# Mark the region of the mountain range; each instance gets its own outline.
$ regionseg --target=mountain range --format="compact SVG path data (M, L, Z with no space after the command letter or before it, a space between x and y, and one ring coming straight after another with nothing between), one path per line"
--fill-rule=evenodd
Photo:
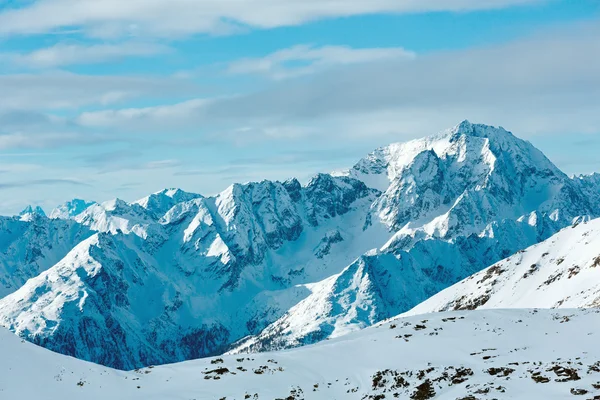
M534 146L503 129L466 122L428 138L390 145L372 152L347 171L318 175L303 185L297 180L235 184L216 196L207 197L170 188L132 203L116 200L100 203L73 200L46 215L29 207L21 216L0 218L0 281L3 285L0 303L0 324L26 339L54 351L118 369L131 369L229 353L286 349L342 336L401 314L430 298L424 312L502 305L509 297L515 307L523 306L511 291L539 294L540 301L526 304L537 307L595 305L598 291L589 278L596 255L585 253L580 260L570 258L569 249L583 247L598 223L590 220L600 216L600 176L566 176ZM563 295L563 287L589 293L574 300ZM564 255L546 241L565 242ZM523 250L541 242L548 250ZM449 287L478 272L471 280ZM544 288L543 282L557 278Z

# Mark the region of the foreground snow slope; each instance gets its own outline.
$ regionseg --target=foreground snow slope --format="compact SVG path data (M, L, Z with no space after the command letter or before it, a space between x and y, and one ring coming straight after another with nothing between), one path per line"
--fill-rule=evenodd
M7 331L0 331L0 398L26 400L43 398L62 399L199 399L286 399L290 400L309 399L333 400L338 399L566 399L571 398L600 399L600 348L597 344L600 330L600 310L487 310L440 313L398 319L337 339L299 349L248 356L231 356L193 361L127 372L117 371L54 353L23 341Z
M412 315L440 311L467 309L512 308L567 308L600 307L600 218L585 223L581 223L565 229L543 242L518 253L450 287L417 306L406 315Z

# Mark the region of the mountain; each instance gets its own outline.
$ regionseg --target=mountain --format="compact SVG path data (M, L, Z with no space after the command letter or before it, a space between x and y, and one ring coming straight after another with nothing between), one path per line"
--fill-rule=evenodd
M30 205L24 209L24 210L19 213L19 215L23 221L29 220L33 218L37 215L42 216L46 216L46 215L44 211L40 206L36 206L34 207Z
M160 191L146 197L133 203L141 206L149 212L157 219L165 215L165 213L177 204L203 197L200 194L189 193L177 188L172 188Z
M347 174L381 189L384 193L373 206L376 215L394 230L409 233L420 231L432 236L448 239L455 236L482 232L491 222L506 219L515 219L535 211L548 215L554 220L569 223L575 217L597 211L580 184L564 174L530 143L517 138L511 133L503 129L464 121L456 127L428 138L388 146L375 151L355 165ZM598 194L598 181L590 182L589 189Z
M249 334L257 333L306 295L307 289L291 289L282 294L276 292L295 286L295 282L317 280L329 275L338 263L345 265L370 248L377 238L376 229L363 230L365 214L378 193L352 178L318 175L304 187L294 180L282 183L268 182L234 185L219 195L209 198L200 197L177 204L158 220L154 219L156 208L117 200L93 206L73 219L99 232L78 245L61 261L0 301L0 323L32 341L55 351L122 369L191 359L219 353L233 341Z
M340 273L310 286L311 294L286 312L282 317L265 328L259 335L247 337L233 345L229 352L239 353L276 350L310 344L324 339L341 336L350 332L364 328L408 310L456 282L481 270L483 265L489 265L520 250L524 245L537 243L541 236L538 228L545 224L530 224L529 218L518 221L506 221L500 224L493 224L492 236L478 235L460 236L451 241L433 238L417 241L406 250L392 241L380 251L372 251L363 255Z
M78 215L85 211L88 208L98 203L95 202L89 202L84 200L78 199L74 199L54 208L48 216L52 219L69 219Z
M600 215L597 201L600 183L590 177L567 177L533 146L502 129L464 122L438 135L376 150L343 174L318 174L305 185L293 179L283 182L266 181L234 185L211 198L171 188L132 203L118 199L90 206L66 221L89 233L52 265L40 267L20 289L0 300L0 323L27 339L61 353L123 369L175 362L232 351L265 350L293 347L339 336L405 312L427 298L515 252L547 239L563 227Z
M92 233L86 228L73 221L51 220L37 213L27 213L28 217L0 217L0 297L4 297L21 287L27 280L36 276L54 265L67 255L77 244L89 237Z
M587 308L600 307L600 281L597 277L600 265L600 218L589 222L581 223L565 229L540 244L531 247L497 263L482 271L444 290L413 309L406 315L411 315L450 310L502 308Z
M456 282L522 249L546 239L565 226L598 214L594 199L600 198L600 187L592 176L573 179L562 173L538 150L503 129L463 122L454 128L428 138L387 146L372 153L345 173L383 191L382 195L372 204L371 221L383 221L394 233L390 240L378 249L362 256L339 274L312 286L312 293L258 335L245 338L231 347L230 352L265 351L299 346L342 335L404 312Z
M118 371L51 352L21 340L7 331L0 330L0 389L3 398L30 400L50 397L68 400L95 399L289 399L323 400L338 399L501 399L597 399L600 395L600 352L597 342L600 320L598 310L485 310L450 312L396 319L340 338L294 350L245 356L223 356L165 366L150 367L127 372Z
M600 207L600 196L598 196L598 187L600 187L600 173L592 173L594 174L580 175L573 177L574 182L579 186L581 191L587 196L591 204L596 208Z

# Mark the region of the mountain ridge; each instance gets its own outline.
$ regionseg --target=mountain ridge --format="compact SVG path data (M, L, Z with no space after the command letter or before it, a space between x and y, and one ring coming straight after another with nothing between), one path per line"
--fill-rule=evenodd
M515 252L546 239L575 220L600 216L600 203L590 202L589 197L600 190L600 182L592 178L569 178L529 143L502 129L464 122L440 134L376 150L343 174L318 174L304 186L294 179L283 182L266 181L232 185L217 196L208 197L169 188L131 203L120 200L92 204L66 221L94 235L47 270L34 270L24 286L0 300L0 323L32 341L62 353L124 369L179 361L220 353L244 339L261 350L292 347L345 334L407 311L428 297ZM152 306L135 303L140 298L152 299ZM61 308L52 307L49 299L64 302ZM88 326L94 326L93 334L86 336ZM107 352L96 344L105 341Z

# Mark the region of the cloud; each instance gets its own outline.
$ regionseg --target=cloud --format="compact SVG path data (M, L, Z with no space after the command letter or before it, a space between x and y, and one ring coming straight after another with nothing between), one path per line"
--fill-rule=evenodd
M187 123L190 116L199 115L208 103L214 100L204 99L196 99L174 104L140 108L111 109L105 110L86 112L82 113L75 121L82 126L95 127L112 127L118 125L126 129L133 125L137 127L143 126L147 129L155 130L170 127L177 126L177 120L182 119Z
M19 132L20 133L0 134L0 149L4 150L9 149L40 149L64 147L68 145L74 146L99 142L103 140L92 135L85 135L77 133L55 133L35 134Z
M204 114L213 117L248 119L264 117L286 119L307 119L340 114L371 112L400 107L410 109L468 106L476 108L487 107L505 107L512 109L516 105L538 111L548 107L574 111L587 102L596 103L600 86L600 29L586 29L563 37L539 37L494 47L434 53L418 57L409 62L378 62L343 68L321 74L306 82L292 81L274 85L268 90L209 104Z
M261 58L251 58L239 60L230 64L227 71L232 74L257 74L266 75L277 80L311 74L334 66L358 64L371 62L414 58L415 54L402 48L367 48L357 49L346 46L326 46L318 47L310 45L299 45L286 49L280 50Z
M10 111L0 111L0 150L17 149L38 149L61 148L68 146L75 146L104 143L109 138L113 143L124 138L112 137L93 131L85 131L71 121L66 118L29 110L12 110Z
M15 182L0 183L0 189L19 188L25 187L40 186L70 185L77 186L86 186L90 187L91 185L87 183L78 180L68 179L38 179L34 180L26 180Z
M93 168L97 174L103 174L112 173L116 171L131 171L162 170L174 169L182 165L179 160L171 159L145 161L141 158L144 157L144 153L133 149L128 149L87 156L78 157L74 160L81 159L88 166Z
M163 99L169 96L182 96L194 93L197 89L190 81L172 78L152 77L85 75L63 72L48 72L37 74L20 74L0 75L0 86L2 93L0 97L0 110L26 110L75 109L92 105L106 106L140 98L148 99L157 98Z
M132 56L145 57L166 53L170 51L169 47L157 44L130 42L115 44L104 44L84 45L60 43L50 47L40 49L27 53L4 54L3 57L15 64L32 68L53 68L81 64L95 64L103 62L113 61Z
M292 140L296 139L333 140L341 138L371 138L376 135L399 140L434 132L452 125L464 118L504 126L523 136L563 132L600 133L600 62L600 32L596 21L587 25L573 25L559 29L551 29L531 37L492 47L433 52L408 60L382 60L368 63L339 65L329 70L313 74L309 79L290 79L271 83L263 90L241 95L209 100L200 100L151 108L90 112L81 116L81 122L132 131L173 126L182 134L214 140L223 140L231 143L264 139Z
M329 0L129 0L39 0L19 4L13 8L5 7L0 14L0 35L31 34L77 30L82 30L93 36L178 36L199 33L228 33L249 27L266 29L300 24L321 19L380 13L407 13L437 11L448 11L457 12L500 8L541 3L548 0L355 0L349 1Z

